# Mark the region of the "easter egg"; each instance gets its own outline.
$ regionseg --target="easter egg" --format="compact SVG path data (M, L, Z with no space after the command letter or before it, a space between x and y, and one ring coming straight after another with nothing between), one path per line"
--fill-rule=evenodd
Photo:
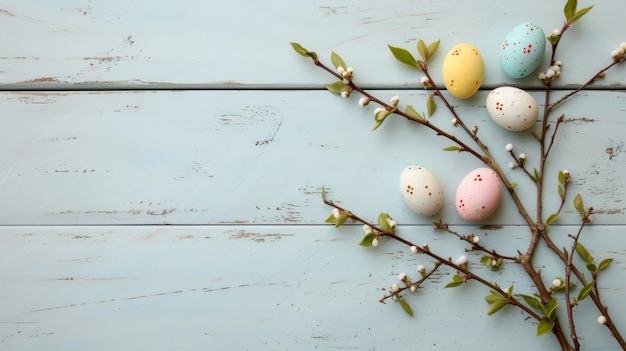
M479 168L472 171L465 176L459 184L456 194L455 201L455 206L458 213L462 219L471 222L475 222L483 220L493 213L499 205L501 196L501 181L495 172L488 168Z
M523 90L513 87L506 86L499 87L491 91L487 97L486 102L486 108L488 113L494 122L503 128L512 131L520 131L525 130L534 125L538 117L538 105L535 99L528 93Z
M499 56L500 65L503 72L508 76L515 79L526 77L536 70L541 63L545 52L546 38L543 29L529 22L517 26L508 34L502 44Z
M415 213L425 216L431 216L436 214L441 208L444 202L443 188L437 177L430 171L423 167L416 165L412 165L405 168L401 173L399 181L399 187L402 198L409 209Z
M457 98L464 99L471 97L479 89L484 77L484 65L482 57L479 51L472 45L465 43L454 46L447 54L442 65L442 76L446 88L450 94Z

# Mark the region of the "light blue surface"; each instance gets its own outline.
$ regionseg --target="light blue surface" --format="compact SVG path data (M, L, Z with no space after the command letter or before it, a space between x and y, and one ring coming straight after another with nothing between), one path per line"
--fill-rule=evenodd
M443 269L409 300L417 315L409 319L395 303L378 303L401 271L416 277L415 266L431 262L396 243L385 241L376 249L360 248L361 227L357 225L335 229L322 223L331 210L321 202L322 185L332 199L373 222L381 211L389 212L399 223L400 234L419 244L425 243L447 257L463 254L465 246L451 235L431 231L432 218L417 217L406 208L398 192L398 174L409 164L421 164L437 174L446 190L446 204L438 215L460 232L480 235L482 244L511 255L527 246L528 233L508 196L490 219L474 225L463 222L453 209L454 189L466 173L483 165L465 154L438 151L451 144L406 121L392 118L374 133L373 107L359 108L356 96L346 101L320 88L333 79L292 51L288 43L296 40L326 59L334 49L356 70L355 78L384 100L399 94L402 103L424 110L427 94L416 83L422 75L394 61L386 44L413 49L418 37L430 42L440 37L442 53L461 41L475 44L483 55L487 69L483 89L469 100L450 99L468 123L477 126L501 165L511 162L503 146L510 141L536 165L537 144L529 132L505 132L491 121L484 108L489 88L503 84L540 88L535 75L513 82L498 69L498 46L515 25L532 20L547 32L562 25L561 2L519 1L308 2L235 0L222 3L186 1L99 2L70 0L0 3L0 63L0 324L0 350L332 350L343 349L366 350L556 350L558 345L552 336L534 337L536 325L512 307L488 318L485 288L472 282L461 289L443 289L454 273ZM547 172L546 213L558 207L557 170L568 169L572 174L571 194L581 193L597 213L581 239L597 259L611 256L616 260L600 280L600 291L622 331L626 334L626 316L623 312L626 213L625 160L626 68L621 65L554 113L566 115ZM609 53L625 39L624 2L604 0L571 29L557 57L565 63L553 97L562 96L611 60ZM597 310L586 301L576 311L583 350L615 350L618 346L597 321ZM471 269L504 286L515 285L516 292L532 294L526 275L512 263L496 274L481 267L478 253L468 253ZM569 203L550 233L561 246L570 246L567 235L576 232L579 216ZM524 202L534 213L534 186L519 170L507 170ZM535 260L547 282L563 272L543 249ZM448 131L455 131L443 106L430 120ZM432 62L433 77L440 82L440 58ZM541 103L543 94L535 90L531 94Z

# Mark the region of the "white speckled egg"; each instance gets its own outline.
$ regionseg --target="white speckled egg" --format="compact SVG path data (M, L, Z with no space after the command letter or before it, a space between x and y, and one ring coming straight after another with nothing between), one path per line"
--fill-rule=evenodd
M471 222L477 222L486 218L496 210L500 202L501 194L501 183L499 178L495 172L488 168L479 168L472 171L465 176L460 183L457 189L455 203L458 214L465 220Z
M425 216L433 216L440 210L444 202L443 188L437 177L431 172L423 167L416 165L405 167L400 176L399 183L399 187L401 195L408 208L415 213Z
M520 131L525 130L533 126L537 120L538 116L538 105L535 99L528 93L518 88L505 86L497 88L491 91L486 100L486 108L488 113L494 122L503 128L512 131Z
M444 60L442 67L442 77L447 90L452 95L457 98L464 99L468 98L476 93L483 81L484 75L484 65L482 57L479 51L472 45L466 43L462 43L455 46L449 51Z
M499 56L501 69L508 76L515 79L526 77L536 70L541 63L545 52L546 38L544 32L540 27L528 22L516 26L506 37L502 45Z

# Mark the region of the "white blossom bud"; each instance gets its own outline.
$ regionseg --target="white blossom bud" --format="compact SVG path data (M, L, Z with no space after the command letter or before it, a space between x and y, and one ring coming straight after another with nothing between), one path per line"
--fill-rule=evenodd
M403 281L407 279L407 275L405 273L402 273L398 274L398 279L401 281Z
M558 288L562 285L562 281L561 280L557 278L558 279L554 279L551 284L553 288Z
M342 98L348 98L350 94L349 91L345 90L341 91L341 94Z
M370 101L370 99L366 97L361 97L358 102L360 106L364 107L368 105Z
M396 283L395 282L392 286L392 290L395 292L398 292L400 289L399 285Z
M519 154L518 158L521 160L525 160L526 158L526 157L525 153L520 153L522 154Z
M416 292L417 290L417 286L415 285L411 285L410 287L410 291L412 292Z
M509 168L513 169L516 168L516 164L514 162L510 162L512 163L509 163Z
M374 111L374 113L375 115L384 110L385 110L385 108L378 106L380 107L377 107Z
M332 214L334 217L335 218L339 218L341 214L340 215L340 211L336 208L333 208L332 213Z
M570 176L570 172L566 169L561 171L563 172L561 173L563 173L565 177L569 177Z
M467 262L468 261L466 256L465 255L461 255L458 259L457 257L456 264L460 266L462 265L465 265Z
M555 62L555 65L560 66L562 66L562 62L559 60Z
M546 71L545 76L547 78L552 78L555 74L556 72L550 68Z
M497 261L496 259L492 259L491 264L491 266L495 266L493 267L497 266Z
M597 322L602 325L605 325L607 322L607 318L604 316L602 315L598 317Z
M552 31L552 35L556 36L560 36L561 34L561 33L560 29L555 29Z
M560 66L556 65L552 66L549 68L556 73L558 74L560 71Z
M425 85L429 83L429 81L428 77L424 76L422 76L420 81L421 83L421 84Z
M620 47L624 49L625 51L626 49L626 42L622 42L620 45Z
M373 232L370 226L366 225L363 226L363 231L364 235L367 235L372 233Z
M480 240L481 239L477 236L475 236L472 238L472 242L476 244L478 244Z
M338 66L337 69L338 73L343 76L344 72L345 72L345 68L341 66Z
M619 56L619 52L616 48L616 50L613 50L611 53L611 57L615 59L619 58L620 54Z
M413 254L417 254L419 251L417 247L418 246L413 245L410 249Z
M587 219L587 223L591 223L593 222L593 218L592 216L588 216Z
M505 147L506 151L510 151L509 152L513 150L514 147L512 143L507 143Z
M425 267L422 265L418 265L416 269L417 269L417 272L421 274L425 273Z
M379 242L378 238L374 238L376 239L373 239L372 244L373 247L377 247L379 243Z
M392 230L396 228L397 224L395 220L388 220L388 223L390 227Z
M396 95L394 96L390 99L392 105L394 105L394 106L398 104L400 100L399 96Z
M616 49L620 56L624 54L625 53L625 49L620 46L621 47L619 47Z
M544 80L546 77L545 73L541 72L538 74L538 78L541 80Z
M353 74L354 69L352 67L348 67L346 70L347 73L351 75Z
M451 121L452 125L456 127L458 124L458 119L456 118L452 118Z

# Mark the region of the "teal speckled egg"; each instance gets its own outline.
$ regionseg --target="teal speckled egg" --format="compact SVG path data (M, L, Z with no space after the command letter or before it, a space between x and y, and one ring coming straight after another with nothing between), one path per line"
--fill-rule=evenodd
M499 56L501 69L508 76L515 79L526 77L536 70L541 63L545 52L546 38L544 32L540 27L529 22L516 26L506 37L502 45Z

